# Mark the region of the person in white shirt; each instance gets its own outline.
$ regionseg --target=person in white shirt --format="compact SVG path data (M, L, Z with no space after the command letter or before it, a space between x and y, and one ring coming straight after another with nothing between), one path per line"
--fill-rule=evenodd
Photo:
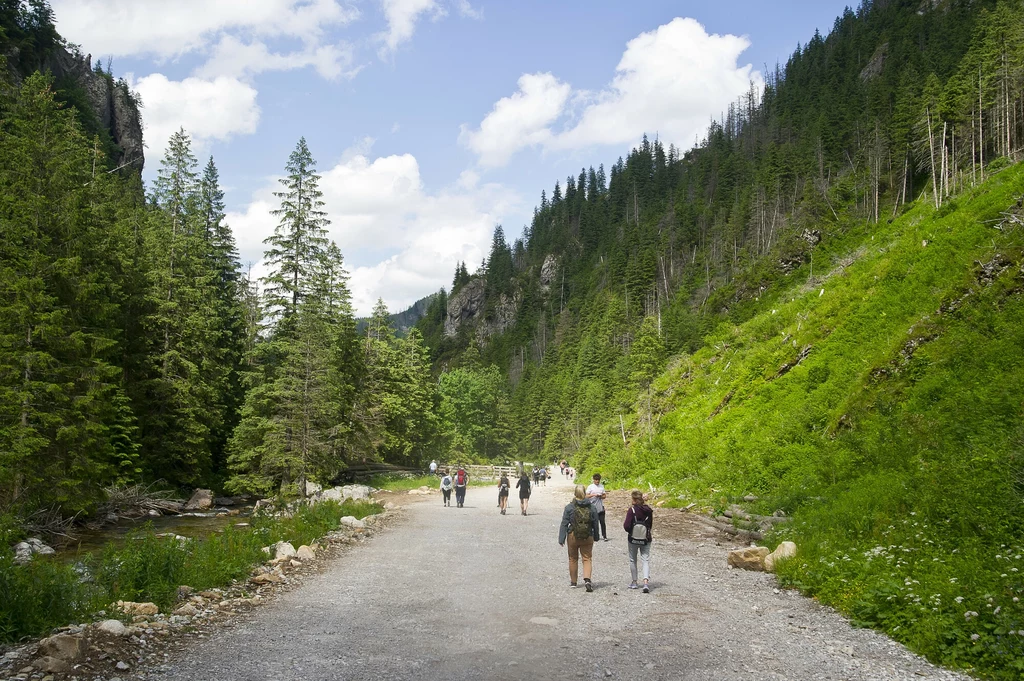
M432 461L429 466L430 474L432 475L436 474L438 466L437 462L436 461Z
M603 500L607 497L606 492L601 480L601 475L595 472L592 483L588 487L586 491L587 498L591 499L591 504L593 511L597 513L601 532L601 537L595 536L595 540L602 538L605 541L610 541L607 535L606 524L606 515Z

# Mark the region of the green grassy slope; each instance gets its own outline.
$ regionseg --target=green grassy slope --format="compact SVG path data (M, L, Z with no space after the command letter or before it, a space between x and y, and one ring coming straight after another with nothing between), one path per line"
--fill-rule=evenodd
M1024 476L1024 227L1001 223L1001 213L1017 206L1024 189L1024 165L1009 168L939 210L920 202L890 224L866 225L815 251L815 275L804 283L761 298L758 313L741 325L721 324L694 355L675 359L626 421L628 445L623 446L618 418L592 428L577 462L583 468L604 470L615 478L654 484L711 506L748 493L759 494L761 511L787 510L797 519L770 542L791 538L800 546L801 556L783 569L783 577L866 625L879 627L935 660L973 669L990 678L1018 678L1024 668L1024 631L1022 535Z

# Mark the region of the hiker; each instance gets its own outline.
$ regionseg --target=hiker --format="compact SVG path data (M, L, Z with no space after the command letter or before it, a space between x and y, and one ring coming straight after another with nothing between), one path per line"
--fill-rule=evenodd
M594 510L597 514L601 531L601 536L595 535L595 540L603 538L604 541L610 541L607 535L606 522L606 512L604 506L604 500L607 495L604 487L601 481L601 474L595 473L592 478L592 482L586 489L587 497L591 499Z
M542 485L546 486L547 470L547 466L541 466L539 473L539 480Z
M530 480L527 474L524 471L516 485L519 490L519 495L522 516L527 516L527 509L531 492L531 485Z
M650 506L646 504L642 493L638 490L632 490L631 495L632 504L627 512L623 525L628 535L628 548L629 562L632 580L629 589L638 589L637 555L639 552L643 567L643 593L649 593L650 563L650 555L652 538L651 531L653 523L653 511Z
M507 510L507 506L510 487L510 482L506 474L503 472L499 481L498 506L500 510L500 514L505 515Z
M587 499L585 489L582 485L576 485L574 495L574 500L565 506L560 524L558 540L560 546L568 545L570 588L577 588L579 559L582 555L584 584L587 592L592 592L593 588L591 581L592 571L592 552L598 528L597 517L591 506L591 500Z
M458 508L462 508L465 502L466 490L468 482L468 474L462 466L459 466L454 477L454 483L456 500Z
M450 508L450 501L453 485L453 481L447 470L443 474L440 483L440 487L443 497L443 505Z
M533 483L535 487L539 483L540 475L540 470L538 466L534 466L532 470Z
M436 474L437 473L438 465L436 461L437 460L432 460L429 466L430 475L432 476Z

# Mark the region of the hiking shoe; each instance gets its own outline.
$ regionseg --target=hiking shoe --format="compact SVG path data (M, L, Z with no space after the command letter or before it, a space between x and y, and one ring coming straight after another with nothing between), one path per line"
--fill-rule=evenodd
M589 593L593 591L593 587L591 582L586 580L585 585L585 591Z
M634 581L629 584L628 588L634 590L638 588L638 586L637 582Z
M646 593L650 593L650 589L648 585L646 584L644 584L642 588L642 592L646 594Z
M571 582L569 586L571 587L569 588L577 588L577 583L573 582Z

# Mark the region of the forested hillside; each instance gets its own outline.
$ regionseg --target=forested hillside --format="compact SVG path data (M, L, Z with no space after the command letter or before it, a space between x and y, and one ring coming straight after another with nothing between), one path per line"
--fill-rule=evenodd
M1024 338L1020 336L1024 263L1021 203L1024 181L1018 162L1024 125L1024 4L1017 2L891 2L867 2L838 18L827 36L816 35L710 127L702 143L687 151L647 138L624 159L570 176L542 194L530 226L510 245L499 229L484 269L473 275L457 269L450 293L438 299L419 324L441 377L498 367L507 381L484 422L504 449L528 460L568 459L587 474L598 469L618 484L643 484L669 492L672 504L722 508L750 493L761 498L754 510L795 515L796 523L770 540L795 539L803 560L790 562L783 577L870 626L878 626L931 657L997 678L1017 678L1024 663L1024 617L1017 569L1021 560Z

